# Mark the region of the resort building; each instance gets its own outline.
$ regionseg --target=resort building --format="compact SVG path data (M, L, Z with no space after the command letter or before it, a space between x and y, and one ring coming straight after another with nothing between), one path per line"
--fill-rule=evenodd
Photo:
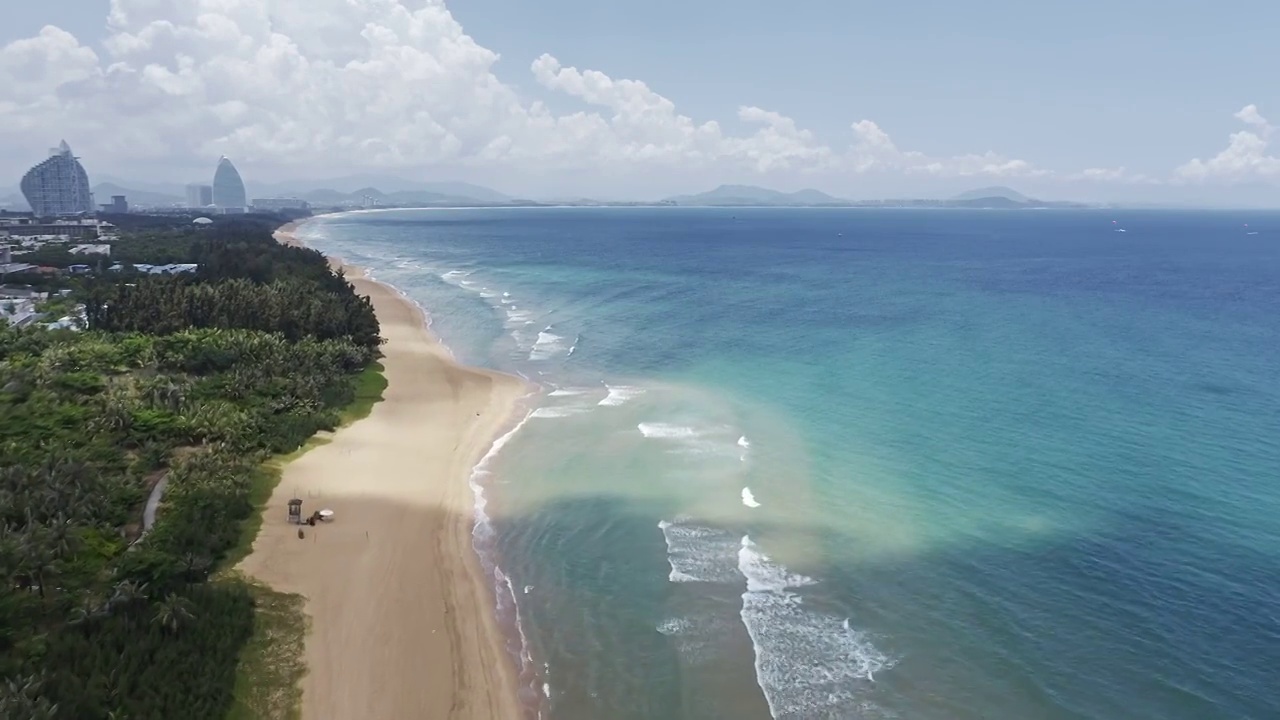
M252 200L252 207L257 210L273 210L296 209L303 210L309 208L309 203L305 200L297 198L261 198Z
M212 188L212 204L225 213L243 213L247 205L246 194L243 182L238 172L232 163L226 156L222 156L215 171Z
M128 213L128 205L126 196L122 195L113 195L111 203L99 205L101 212L106 213L123 214Z
M22 179L20 185L21 191L37 217L91 213L94 208L88 177L82 165L73 154L67 143L63 141L58 148L52 149L48 158L30 169Z

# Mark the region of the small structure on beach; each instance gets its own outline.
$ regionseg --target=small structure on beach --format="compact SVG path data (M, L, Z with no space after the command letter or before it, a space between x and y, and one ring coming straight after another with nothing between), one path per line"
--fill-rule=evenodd
M288 501L288 514L289 522L293 524L301 524L302 520L301 515L302 500L298 498L293 498Z

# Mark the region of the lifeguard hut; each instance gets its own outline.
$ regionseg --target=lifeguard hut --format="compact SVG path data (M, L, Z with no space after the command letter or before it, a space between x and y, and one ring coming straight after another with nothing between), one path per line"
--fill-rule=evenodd
M302 520L301 516L302 500L298 498L293 498L288 501L288 518L290 523L295 524L301 524Z

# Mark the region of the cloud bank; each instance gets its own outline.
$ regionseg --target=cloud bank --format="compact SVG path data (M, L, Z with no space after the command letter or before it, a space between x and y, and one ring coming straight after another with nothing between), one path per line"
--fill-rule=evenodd
M1177 168L1175 175L1179 180L1202 183L1217 180L1232 182L1244 182L1254 180L1280 178L1280 156L1269 154L1271 138L1275 128L1259 111L1255 105L1250 104L1235 114L1235 118L1245 124L1248 128L1231 134L1226 148L1208 160L1196 158Z
M97 50L55 26L0 48L0 116L0 157L16 163L34 161L29 152L66 136L81 153L105 162L205 162L225 153L243 163L269 165L301 171L340 168L416 170L438 166L533 172L688 173L742 177L841 177L881 174L935 178L1045 179L1099 183L1157 182L1116 167L1057 172L991 151L935 156L901 148L871 119L853 123L847 136L824 141L777 111L744 104L737 112L739 132L727 132L716 120L694 120L645 83L566 65L549 53L534 59L528 69L540 92L580 103L579 111L556 114L542 99L526 97L494 72L500 56L471 38L440 0L279 0L112 0L105 39ZM1277 176L1280 163L1268 150L1272 127L1251 104L1236 115L1248 128L1232 135L1227 149L1207 161L1196 159L1176 169L1173 180L1203 182Z

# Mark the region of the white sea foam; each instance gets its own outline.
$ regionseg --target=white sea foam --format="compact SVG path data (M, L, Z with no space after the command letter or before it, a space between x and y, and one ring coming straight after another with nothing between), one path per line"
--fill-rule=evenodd
M669 581L677 583L692 582L735 582L738 576L733 562L734 538L725 531L695 525L685 520L678 519L674 522L663 520L657 524L662 531L668 550L667 558L670 566Z
M717 461L735 456L741 461L746 461L746 452L732 444L731 440L738 432L731 427L710 425L706 426L689 426L663 422L644 422L636 426L645 438L666 442L670 452L712 457Z
M424 326L429 333L434 333L433 328L433 323L434 317L420 302L398 287L387 283L382 283L395 292L402 298L416 307L422 315ZM444 348L449 357L456 360L457 358L452 348L437 336L437 341L440 346ZM369 280L376 282L383 282L376 278L372 272L368 272L366 276Z
M893 661L873 645L864 634L850 627L848 620L806 610L800 597L790 590L815 583L811 578L792 573L760 551L748 536L743 536L738 555L738 568L747 581L741 617L754 646L757 678L774 718L825 717L847 717L865 714L868 705L858 695L870 686L876 672L892 667Z
M723 650L721 646L726 636L737 635L738 630L729 626L728 619L713 613L697 612L687 616L670 617L657 624L655 628L658 632L667 637L677 650L681 666L687 666L710 664L721 664L723 660Z
M508 602L517 632L517 645L513 647L509 640L507 648L519 658L521 684L534 689L538 686L537 669L532 654L531 646L524 629L515 588L510 578L495 566L494 570L495 594L499 601L500 611Z
M513 307L507 311L507 312L510 323L523 326L533 322L532 319L532 313L529 311L518 310Z
M551 332L553 326L548 326L539 333L529 355L529 360L546 360L560 353L564 349L563 342L566 338Z
M573 343L566 354L566 358L572 357L576 350L581 339L581 334L575 336Z
M668 618L657 625L655 629L660 633L664 635L671 636L682 634L688 630L691 624L689 620L685 618Z
M587 393L588 389L576 388L559 388L549 393L549 397L556 397L579 396Z
M533 412L530 412L505 434L496 439L489 450L474 467L469 478L469 486L473 492L474 504L473 502L475 524L473 531L473 545L478 553L484 555L483 545L494 537L494 532L488 515L486 511L487 501L480 479L491 475L489 465L502 449L518 431L524 427L533 416Z
M760 503L756 501L755 497L749 487L744 487L741 492L741 499L743 505L749 508L756 508L760 507Z
M491 476L490 464L506 445L533 417L534 412L529 412L506 433L495 440L488 451L474 467L468 481L473 494L473 511L475 522L472 533L473 547L492 580L500 616L509 612L517 632L516 647L508 646L520 659L522 682L527 681L535 688L537 674L530 645L524 629L516 593L513 583L497 564L492 551L495 534L487 509L487 500L481 480Z
M441 274L440 278L447 283L463 289L471 289L475 282L466 279L472 274L470 271L454 270L450 270Z
M613 386L605 385L608 392L607 396L597 404L601 406L620 406L644 393L644 389L628 386Z
M749 449L751 445L747 437L745 436L740 436L737 442L738 446L744 449Z
M530 417L535 418L548 419L563 418L584 413L588 410L584 408L568 407L543 407L534 410Z
M637 427L644 437L652 439L683 440L696 439L703 434L695 428L665 423L640 423Z

